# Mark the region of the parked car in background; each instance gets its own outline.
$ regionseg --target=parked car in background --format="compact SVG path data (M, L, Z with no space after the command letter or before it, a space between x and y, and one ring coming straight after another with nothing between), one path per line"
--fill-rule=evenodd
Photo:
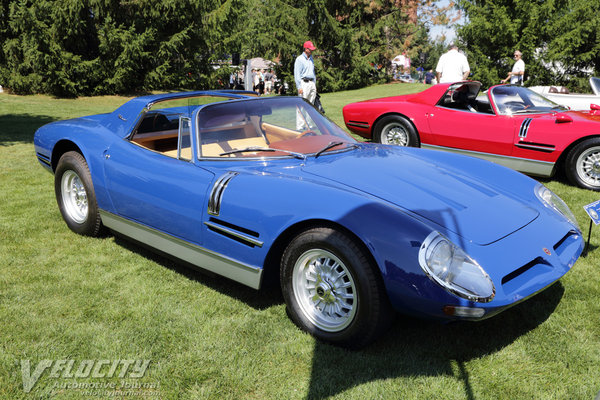
M530 89L542 95L558 104L568 107L573 110L589 110L592 104L600 105L600 78L592 77L589 80L593 94L588 94L570 93L566 87L544 86L536 86L530 87Z
M279 280L290 317L300 327L323 341L354 348L368 344L389 326L397 312L443 321L484 319L494 315L550 286L572 268L584 246L577 222L563 201L541 184L514 171L479 159L426 150L357 142L300 97L254 98L231 92L192 92L154 95L133 99L111 113L46 124L36 132L34 141L38 162L53 174L57 204L68 227L78 234L96 236L106 228L198 267L258 289L268 277Z
M379 143L421 147L455 152L487 159L533 176L550 177L562 168L572 183L586 189L600 190L600 107L592 105L592 110L582 111L571 111L522 86L506 85L493 86L485 93L480 93L481 83L472 81L440 84L419 93L364 101L346 105L343 109L344 122L352 132Z

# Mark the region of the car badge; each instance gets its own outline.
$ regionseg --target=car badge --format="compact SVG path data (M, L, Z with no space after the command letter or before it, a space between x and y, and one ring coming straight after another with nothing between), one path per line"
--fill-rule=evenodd
M546 249L548 248L543 248L543 250L546 254L550 256L551 254L550 250Z

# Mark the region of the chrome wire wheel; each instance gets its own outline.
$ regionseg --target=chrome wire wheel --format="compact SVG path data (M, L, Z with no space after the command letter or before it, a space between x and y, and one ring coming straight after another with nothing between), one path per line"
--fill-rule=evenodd
M358 303L357 290L352 276L345 264L331 252L321 249L312 249L303 253L297 260L293 268L292 277L293 293L301 311L315 326L324 331L331 332L339 332L351 324L357 311Z
M386 144L404 146L408 146L410 138L409 133L405 127L401 124L397 122L393 122L388 124L382 129L381 136L381 143Z
M577 159L576 164L576 171L581 180L588 185L597 189L600 188L600 146L594 146L596 147L591 147L582 152Z
M65 211L74 222L81 224L87 220L88 214L88 203L87 192L78 174L71 170L67 170L62 176L61 183L61 195L64 208Z

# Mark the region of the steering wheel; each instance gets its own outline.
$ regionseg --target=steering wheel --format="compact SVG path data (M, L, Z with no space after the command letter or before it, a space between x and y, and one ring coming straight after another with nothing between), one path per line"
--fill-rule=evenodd
M299 137L316 136L317 136L317 133L309 129L304 131L299 135Z
M530 106L523 103L516 101L511 101L504 103L504 106L508 108L513 111L524 110L528 108Z

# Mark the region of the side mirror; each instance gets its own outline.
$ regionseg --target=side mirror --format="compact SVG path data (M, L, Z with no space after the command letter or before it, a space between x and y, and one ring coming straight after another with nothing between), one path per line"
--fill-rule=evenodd
M570 116L565 114L559 113L560 114L556 114L556 118L555 123L566 123L573 122L573 120Z

